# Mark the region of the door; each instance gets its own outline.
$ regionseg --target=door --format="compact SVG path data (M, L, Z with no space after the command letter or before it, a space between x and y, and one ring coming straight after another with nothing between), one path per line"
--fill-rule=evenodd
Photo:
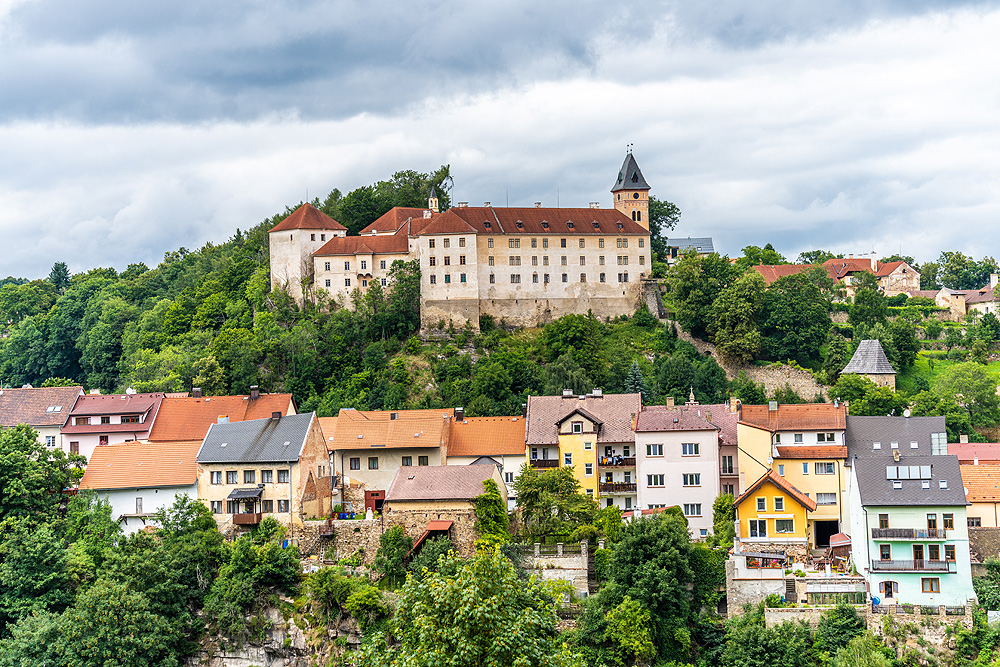
M887 599L892 599L894 596L894 592L898 590L897 583L892 581L885 581L880 584L880 588L884 598Z
M369 508L374 512L381 512L385 498L385 491L381 490L377 490L375 491L365 491L365 504L366 512Z
M922 568L924 564L924 545L913 545L913 556L914 564L915 568Z

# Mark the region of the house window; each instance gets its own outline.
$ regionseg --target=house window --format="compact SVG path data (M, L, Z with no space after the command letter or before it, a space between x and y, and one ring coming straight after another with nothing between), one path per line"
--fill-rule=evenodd
M683 486L700 486L700 473L683 473L682 478Z
M386 285L387 287L387 280L384 276L382 279L381 277L381 286L385 287Z
M749 520L749 531L750 537L767 537L766 520Z
M891 560L891 545L887 544L879 544L880 556L880 560L884 561Z
M226 484L238 484L238 471L226 471Z
M722 484L722 494L726 494L735 496L735 489L733 484Z
M460 255L459 260L459 265L466 265L466 256L464 255Z
M926 514L927 528L930 530L935 530L937 527L937 514Z
M587 450L592 450L593 448L593 443L591 442L585 442L584 445L584 449Z
M226 500L226 513L231 514L235 513L237 508L237 502L230 500Z
M816 493L816 499L817 505L837 505L837 493Z
M942 455L947 454L947 433L931 433L931 450L932 455Z
M285 513L289 512L289 500L282 500L280 499L277 501L278 505L278 513Z
M775 529L776 533L781 534L794 533L794 519L775 519Z
M274 509L273 500L261 500L261 507L262 513L266 513L268 514L273 513Z
M504 475L505 483L508 484L513 484L515 480L515 474L512 472L505 472Z
M90 425L90 417L77 417L73 420L75 425Z
M721 456L721 466L720 470L722 474L734 474L733 456Z
M45 443L46 447L50 448L54 448L56 443L56 436L45 436Z
M974 528L981 527L981 517L967 517L967 527Z
M644 248L644 239L640 238L638 241L639 248Z
M950 513L943 513L942 518L943 528L949 530L954 530L954 515Z
M73 454L79 454L79 442L77 441L71 441L70 444L70 453Z
M380 268L381 270L385 270L386 268L386 260L381 260L380 263Z
M286 484L290 482L290 474L289 470L285 469L286 470L277 470L277 482Z
M572 463L573 457L571 452L568 452L564 454L564 465L566 466L570 466L574 463Z
M579 421L573 421L571 427L572 425L572 433L582 433L583 429L583 423Z
M939 488L942 489L948 489L948 484L947 480L939 480Z
M466 245L466 240L463 236L458 239L459 243L459 247L465 247Z
M762 497L758 497L756 500L756 506L758 512L762 511L766 511L766 498Z
M110 424L111 422L110 420L110 416L102 416L101 419L101 424Z
M109 443L109 436L107 435L99 435L99 445L108 445Z
M944 545L945 555L945 561L956 561L956 551L954 545Z
M830 475L835 474L835 464L832 462L815 462L815 474L820 475Z
M428 456L418 456L418 466L428 466Z
M604 266L605 264L605 256L601 255L599 257L599 264L600 266Z
M592 476L593 474L593 464L591 463L585 463L585 475L588 476Z
M368 457L368 470L378 470L378 457Z
M683 504L683 511L685 516L694 517L700 517L702 514L701 506L702 507L701 503L696 503L692 504Z
M243 475L244 479L244 484L252 484L256 483L255 478L255 470L245 470Z
M797 433L793 434L793 440L795 444L799 444L803 443L803 434L801 433Z
M935 577L936 578L921 578L921 588L923 593L940 593L940 579Z
M314 234L310 234L310 239L311 241L315 241L316 239L316 235Z
M223 513L223 501L211 501L211 512L214 514L219 514Z
M663 444L646 444L646 452L647 456L663 456Z
M531 258L531 265L534 266L538 266L538 257L533 255Z
M932 544L928 546L928 559L932 561L940 561L940 545Z
M777 512L784 511L784 497L774 497L773 500L774 510Z
M488 249L489 248L494 248L494 239L491 238L487 240Z
M326 235L325 234L321 234L320 236L320 240L323 241L327 240L326 239Z
M273 470L267 469L265 470L261 470L261 482L267 484L273 483Z
M699 456L700 450L699 443L682 443L682 456Z
M881 442L873 442L873 450L880 450L881 448Z
M351 457L350 460L350 470L360 470L361 466L360 465L360 457Z
M830 443L835 442L835 433L817 433L817 442L821 443L826 442Z
M585 246L585 239L581 238L580 240L579 238L579 246L580 248L584 248Z
M654 474L652 475L647 475L647 487L664 487L664 474Z
M210 483L214 485L222 485L222 471L210 471Z
M803 464L802 462L802 474L805 475L809 474L809 464L804 462Z
M408 467L408 466L412 466L412 457L410 456L405 456L401 457L401 466Z
M916 449L919 447L918 442L914 441L911 441L910 446L911 449Z
M784 477L785 473L785 468L784 464L779 464L778 467L778 475Z

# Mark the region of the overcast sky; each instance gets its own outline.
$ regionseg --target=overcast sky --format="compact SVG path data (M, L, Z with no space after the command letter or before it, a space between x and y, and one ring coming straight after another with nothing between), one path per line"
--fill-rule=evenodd
M803 249L909 254L924 262L946 249L1000 257L1000 4L994 2L741 0L632 3L633 9L585 0L442 2L185 1L172 2L0 0L0 232L5 240L0 275L43 277L55 261L67 261L72 271L144 261L154 267L166 251L224 240L299 201L376 182L403 168L428 171L449 163L456 183L452 199L499 205L611 205L610 188L630 143L654 195L677 203L684 216L673 236L712 236L719 251L737 256L744 245L771 243L792 260Z

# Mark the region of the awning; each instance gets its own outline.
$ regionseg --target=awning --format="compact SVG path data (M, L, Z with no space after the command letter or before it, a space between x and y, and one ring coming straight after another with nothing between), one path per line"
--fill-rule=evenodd
M453 521L449 520L435 520L428 523L426 530L427 532L436 531L448 531L453 524Z
M226 498L230 500L251 499L259 498L262 496L263 488L252 487L254 488L239 488L232 491Z
M851 540L850 536L843 533L838 533L830 537L829 544L830 547L836 547L851 546Z
M435 520L429 522L425 531L415 543L406 556L411 556L433 532L447 532L451 527L454 521L448 520Z

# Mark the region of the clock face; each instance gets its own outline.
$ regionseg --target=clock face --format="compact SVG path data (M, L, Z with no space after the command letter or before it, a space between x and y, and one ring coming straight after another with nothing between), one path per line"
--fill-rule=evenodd
M633 194L633 198L636 199L638 199L640 195L639 194L638 192L637 192Z

